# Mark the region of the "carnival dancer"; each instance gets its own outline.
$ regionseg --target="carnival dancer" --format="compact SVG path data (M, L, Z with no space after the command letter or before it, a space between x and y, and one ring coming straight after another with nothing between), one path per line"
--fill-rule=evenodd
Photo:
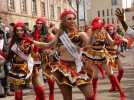
M33 46L32 54L34 61L34 66L32 78L32 82L34 86L35 91L37 91L37 92L35 93L39 95L36 95L36 100L40 100L41 98L40 98L41 96L40 95L44 96L42 97L42 100L45 100L44 89L44 85L42 73L42 59L40 51L41 53L41 49L37 48L39 47ZM43 31L42 33L42 28L43 26L46 22L45 18L41 17L37 19L36 22L35 28L33 34L33 38L37 41L41 41L46 33L46 32ZM40 92L38 92L39 87L40 88ZM46 30L46 26L44 26L45 28ZM41 77L42 79L42 80L40 79Z
M110 67L107 67L108 64L110 60L112 60L111 56L107 51L105 47L105 42L106 40L110 42L112 44L114 44L114 42L110 36L104 29L104 24L102 20L101 21L100 17L96 17L92 20L91 24L92 28L92 32L90 32L89 41L89 45L85 46L83 49L83 56L85 56L85 61L86 59L89 63L90 61L90 67L93 67L94 69L94 76L92 84L93 83L94 96L94 100L96 100L97 85L98 79L98 71L97 73L98 66L105 66L103 65L107 66L104 68L107 74L109 75L110 81L112 81L119 90L120 92L121 99L125 97L125 95L119 84L119 82L116 77L112 74Z
M51 45L56 45L57 48L55 48L59 54L59 58L58 65L51 65L52 67L52 72L57 82L59 87L61 90L63 97L64 100L72 100L72 88L73 86L77 86L85 96L86 100L92 100L92 85L90 81L90 85L89 82L90 80L91 82L92 74L90 76L85 69L83 62L81 60L81 46L87 43L87 37L85 33L83 32L80 33L78 32L75 24L76 16L75 12L69 9L65 9L61 14L60 19L61 19L60 30L58 31L57 32L55 40L52 41L48 43L46 43L34 41L33 42L35 45L43 48ZM30 41L31 41L31 39L27 39Z
M114 56L115 58L115 65L117 65L118 69L118 76L117 77L120 83L122 76L123 78L124 70L122 66L121 62L119 58L120 51L118 51L118 46L123 42L127 42L127 40L116 32L116 29L114 25L112 24L108 24L106 27L107 32L108 32L114 41L116 41L116 45L112 46L111 44L111 47L109 43L109 45L106 45L106 47L110 54Z
M10 50L9 51L9 55L7 57L7 62L11 62L11 68L8 74L8 81L14 85L15 87L15 100L23 100L23 96L22 85L25 84L25 80L29 78L31 75L33 70L33 66L34 64L33 59L31 55L31 42L25 40L24 38L29 37L25 32L24 23L23 21L19 21L15 24L14 29L14 34L13 38L11 42ZM36 93L39 92L40 92L40 87L38 87L38 91L37 89ZM36 95L40 95L40 97L42 97L39 93ZM46 100L44 99L39 99L42 100Z
M107 76L106 75L105 71L102 66L101 64L98 64L97 68L98 68L100 72L103 79ZM86 32L89 38L90 38L90 36L92 33L92 27L90 26L91 27L87 27Z
M109 25L105 25L107 26L105 27L107 31L111 37L116 43L116 45L111 45L107 40L106 44L106 48L108 51L113 57L114 63L113 62L112 67L117 68L118 68L118 73L117 78L119 82L120 82L123 76L124 72L124 70L122 66L121 62L119 58L119 54L118 47L124 40L125 42L125 39L119 35L116 31L115 26L111 24L107 24ZM110 90L109 91L111 92L116 90L116 88L114 84L112 82L112 86Z
M33 36L34 40L43 42L47 42L51 41L54 37L54 35L49 33L48 32L48 28L46 24L47 24L47 22L46 18L42 17L38 17L40 18L37 18L35 28L33 34ZM48 51L48 48L47 48L44 50L35 46L34 46L33 50L33 54L35 59L35 62L39 62L38 63L38 64L36 63L35 66L37 66L35 70L34 69L34 73L36 73L36 74L33 75L33 82L38 85L42 84L40 80L38 78L38 82L34 79L39 75L36 75L37 73L40 74L39 76L42 75L41 71L41 67L46 65L46 62L47 64L45 57L46 59L47 54L46 51ZM54 81L49 78L46 80L48 80L49 88L50 89L49 100L54 100Z

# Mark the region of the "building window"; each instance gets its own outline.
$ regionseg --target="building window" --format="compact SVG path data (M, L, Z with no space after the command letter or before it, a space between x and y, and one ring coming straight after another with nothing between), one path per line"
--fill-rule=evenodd
M109 16L109 9L107 9L107 16Z
M111 0L112 6L117 5L117 0Z
M103 9L102 11L102 15L104 18L105 15L105 11Z
M132 20L134 20L134 16L132 16Z
M119 20L117 20L117 24L119 24Z
M100 17L100 11L98 11L98 17Z
M110 20L109 22L109 18L107 18L107 24L109 24Z
M35 15L37 15L37 7L36 0L32 0L32 13L33 17Z
M133 7L134 3L134 0L123 0L123 6L125 9Z
M51 10L50 14L50 18L53 19L54 19L54 5L51 5L50 8L50 12Z
M57 18L59 19L61 12L61 7L57 7Z
M111 9L111 15L113 15L113 9Z
M26 0L21 0L21 11L26 13L27 9L26 4Z
M9 10L12 11L10 10L15 10L14 0L8 0L8 10Z
M45 3L43 1L41 4L41 12L42 16L45 16L46 11L45 10Z
M105 23L105 19L103 19L104 24Z
M114 24L114 18L112 18L112 24Z

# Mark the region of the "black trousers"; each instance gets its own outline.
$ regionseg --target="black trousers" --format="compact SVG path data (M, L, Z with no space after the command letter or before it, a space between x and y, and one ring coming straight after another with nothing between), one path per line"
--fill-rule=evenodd
M5 95L10 91L10 85L7 79L8 74L9 70L9 63L6 63L4 66L5 77L1 79L0 78L2 86L4 87Z

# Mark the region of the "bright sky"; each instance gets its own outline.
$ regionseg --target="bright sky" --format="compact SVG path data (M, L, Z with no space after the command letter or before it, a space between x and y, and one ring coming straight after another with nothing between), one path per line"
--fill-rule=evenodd
M132 3L134 0L122 0L123 2L123 8L130 8Z

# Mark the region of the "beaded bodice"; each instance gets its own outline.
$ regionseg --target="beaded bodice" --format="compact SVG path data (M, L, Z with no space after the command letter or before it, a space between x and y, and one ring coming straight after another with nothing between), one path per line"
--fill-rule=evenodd
M19 43L17 40L16 45L17 45L16 52L12 52L14 53L13 58L13 62L24 62L25 60L20 57L19 52L22 52L24 54L22 55L28 56L31 52L31 43L28 42L24 40L20 40Z
M102 49L105 45L106 37L106 33L102 31L101 31L97 33L95 33L93 34L90 41L90 45L91 45L93 49Z

